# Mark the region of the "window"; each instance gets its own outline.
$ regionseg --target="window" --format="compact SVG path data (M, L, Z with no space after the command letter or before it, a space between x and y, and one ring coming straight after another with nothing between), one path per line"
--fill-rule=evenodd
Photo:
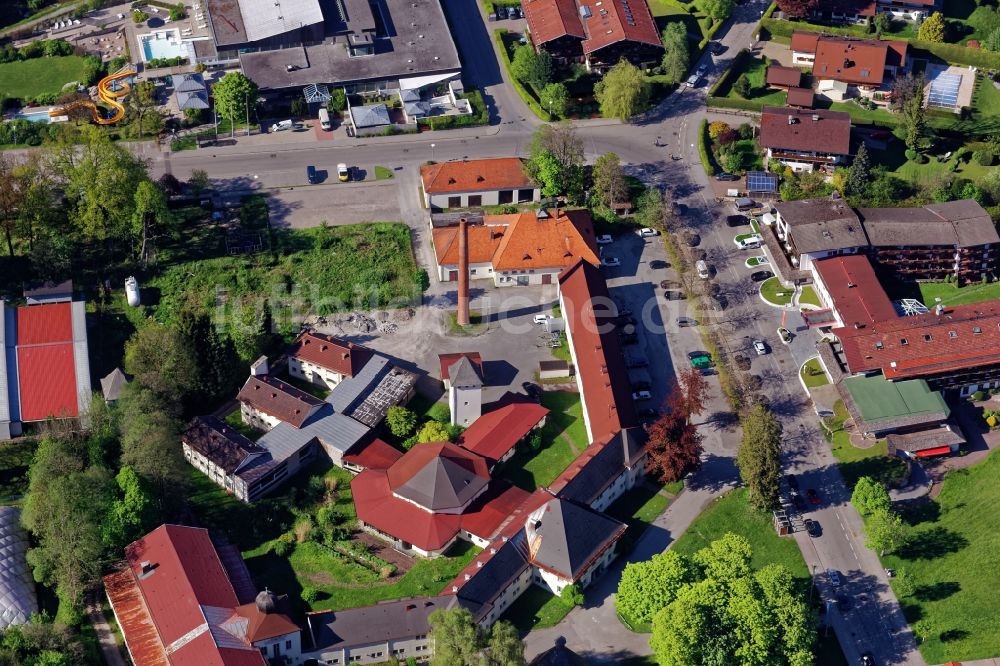
M955 331L949 331L948 333L948 337L951 338L957 338L957 332Z
M290 640L286 640L285 644L285 648L289 651L292 647L292 641Z
M470 195L468 198L468 207L478 207L482 206L482 195Z
M448 198L448 208L457 208L461 207L461 196L452 196Z
M933 338L931 334L925 334L923 337L923 338L925 342L929 342L933 340Z
M900 343L903 347L904 346L908 345L908 341L906 338L902 338L900 339Z

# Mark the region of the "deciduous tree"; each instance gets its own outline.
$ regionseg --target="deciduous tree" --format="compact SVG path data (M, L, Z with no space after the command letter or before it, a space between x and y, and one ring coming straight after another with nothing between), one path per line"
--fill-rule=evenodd
M782 426L763 403L757 403L746 412L741 420L743 431L742 439L737 455L737 462L742 480L748 491L748 498L750 505L759 510L769 510L777 506L781 471L780 453Z
M651 622L655 613L673 602L682 586L692 583L696 578L696 569L688 559L672 549L655 555L651 559L627 564L622 574L615 599L616 607L622 615L631 621L645 624Z
M571 200L579 201L582 197L583 187L583 166L584 160L583 143L569 123L544 124L534 132L529 149L529 158L526 164L526 173L542 186L544 196L554 196L565 193Z
M592 168L593 191L592 196L596 196L595 204L611 209L618 203L623 203L627 197L628 189L623 168L617 154L610 152L599 156L595 161Z
M703 6L707 14L716 21L722 21L730 17L736 5L735 0L705 0Z
M451 430L449 425L433 420L425 423L420 429L417 435L417 441L421 443L450 441L451 435Z
M748 99L752 93L752 86L748 77L744 74L740 74L733 87L734 92L741 97L745 99Z
M257 84L240 72L229 72L218 81L212 88L212 93L218 114L231 121L231 126L235 129L235 124L246 117L250 109L255 106L259 91Z
M559 596L567 605L575 607L584 604L584 595L578 584L570 584L565 586Z
M666 411L649 427L648 442L650 453L650 468L665 482L677 481L690 471L696 470L700 466L702 450L701 437L691 422L691 416L702 411L708 388L703 376L693 368L679 372L678 380L671 388L666 400Z
M819 0L778 0L777 4L779 9L789 18L802 18L808 16L819 4Z
M550 55L544 50L536 52L529 43L516 47L511 65L511 73L519 80L533 86L536 90L540 90L552 80L552 60Z
M164 193L151 181L147 179L140 181L135 192L135 200L132 224L132 236L138 245L136 253L143 268L147 266L150 255L155 249L156 242L165 228L169 225L173 218L169 211Z
M434 648L431 664L435 666L461 666L475 663L484 645L482 633L469 611L464 608L434 610L427 619L431 628L430 635Z
M150 497L141 478L128 466L123 466L115 478L117 493L111 504L102 528L102 538L111 553L120 552L123 548L153 527L152 522L157 515Z
M868 476L863 476L858 479L851 496L851 502L863 518L867 518L879 512L885 512L891 510L891 500L884 485Z
M196 195L197 194L207 189L210 184L208 173L204 170L196 169L192 171L188 181L188 185Z
M539 97L541 106L553 116L564 117L568 114L569 96L567 88L563 83L554 82L546 85L542 90Z
M667 24L662 33L661 38L665 50L661 64L662 73L672 82L676 83L683 80L689 67L689 55L687 30L685 24L680 21L672 21Z
M865 522L866 546L871 549L879 552L880 557L893 552L904 545L907 539L908 533L907 527L898 514L888 510L881 509L869 516Z
M516 629L509 621L498 621L492 626L487 647L488 658L491 666L524 666L525 662L524 651L524 644L520 638Z
M132 468L139 477L146 483L157 510L161 515L178 502L186 485L188 469L182 455L180 441L181 423L163 398L136 381L126 387L118 402L121 436L121 464Z
M594 95L600 106L601 114L608 118L616 118L624 121L643 110L647 104L649 93L649 86L640 70L629 62L623 59L606 72L603 78L595 86Z
M417 423L417 418L414 412L402 406L394 406L389 408L386 417L386 423L394 436L399 437L406 437L413 431Z
M175 328L157 323L149 323L138 330L126 344L124 364L126 372L134 376L137 383L161 397L167 405L179 405L180 397L197 386L197 370L193 363L191 350L182 335Z

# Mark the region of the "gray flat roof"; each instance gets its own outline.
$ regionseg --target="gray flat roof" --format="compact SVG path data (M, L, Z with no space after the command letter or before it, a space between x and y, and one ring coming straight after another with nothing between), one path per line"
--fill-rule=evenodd
M316 439L325 445L344 453L366 436L369 432L369 427L343 414L335 412L330 406L324 406L299 429L282 421L258 439L257 445L266 448L274 460L279 462L286 459Z
M437 0L387 0L377 5L389 15L382 17L381 23L392 27L394 34L389 38L380 33L374 41L375 55L351 57L343 41L299 47L240 54L241 65L245 74L256 82L263 91L322 83L343 85L354 82L374 81L460 71L461 62L440 4ZM236 1L232 0L212 0L212 3ZM287 71L288 64L296 67L293 71Z
M452 594L440 596L389 601L370 606L333 612L325 611L307 614L308 625L315 642L314 654L327 650L368 646L393 641L412 639L429 633L428 617L433 611L452 607L457 600Z
M325 20L318 0L239 0L240 9L249 41L259 41L303 27L321 23Z
M207 0L206 5L210 16L215 42L219 45L241 44L248 42L247 33L240 9L238 0Z

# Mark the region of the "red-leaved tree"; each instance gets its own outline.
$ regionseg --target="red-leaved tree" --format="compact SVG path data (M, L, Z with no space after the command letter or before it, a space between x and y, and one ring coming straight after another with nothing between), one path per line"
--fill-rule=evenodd
M650 454L650 470L666 483L680 479L688 472L698 468L702 451L700 435L691 421L691 416L703 410L708 391L707 383L701 373L691 368L681 372L665 401L665 413L648 428L648 443Z
M794 18L800 18L808 16L810 12L818 6L818 0L777 0L777 6L787 17Z

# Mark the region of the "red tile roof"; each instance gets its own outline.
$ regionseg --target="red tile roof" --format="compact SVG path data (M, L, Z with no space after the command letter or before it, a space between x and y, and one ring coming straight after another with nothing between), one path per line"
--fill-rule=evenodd
M638 423L624 360L617 334L611 324L612 314L608 311L609 303L613 306L604 277L594 265L581 260L563 272L559 277L561 298L564 304L563 312L573 345L577 376L594 441L603 441L623 429L634 426Z
M815 54L817 45L820 35L819 33L807 31L793 31L790 44L790 47L793 52L799 52L811 54Z
M764 106L761 117L760 142L762 147L778 150L784 150L825 153L835 155L850 155L851 120L849 113L824 110L813 110Z
M945 307L939 316L934 310L925 314L884 320L861 329L846 327L832 330L840 338L848 367L853 374L881 369L884 376L891 380L926 377L936 374L1000 363L1000 300L983 303Z
M461 529L465 530L476 536L486 539L495 535L499 529L517 508L521 506L530 495L527 491L501 481L494 481L489 490L479 499L461 517Z
M795 107L812 108L814 104L814 93L812 89L808 88L793 87L788 89L787 94L787 105Z
M491 263L495 253L501 242L508 226L501 224L471 225L467 227L468 235L469 264L486 264ZM444 266L458 266L458 226L434 228L432 234L438 264Z
M372 356L371 350L351 342L341 340L332 336L312 331L306 331L299 336L289 351L289 355L347 376L354 376L360 371Z
M233 610L239 602L206 529L172 525L163 525L126 547L126 569L104 579L128 646L137 663L216 666L264 666L259 650L247 645L245 649L218 646L206 624L205 607ZM151 573L143 574L143 562L152 565Z
M74 357L71 304L67 302L19 307L16 313L17 374L19 387L20 409L21 420L27 422L44 420L49 417L74 417L79 415L76 369Z
M371 442L342 457L345 462L359 466L365 469L388 469L403 456L402 452L380 439L376 438Z
M772 64L767 68L766 75L766 83L770 86L776 86L788 88L799 87L803 73L798 68L792 67L787 67L776 64Z
M358 519L383 532L426 551L434 551L442 548L454 538L460 528L461 516L456 514L434 514L393 495L385 470L365 469L350 482ZM417 445L413 448L419 448L425 445Z
M815 79L831 79L853 84L877 87L882 84L886 65L901 66L905 65L907 43L869 40L859 40L835 37L821 36L816 45L815 57L812 72Z
M300 632L300 628L285 615L279 612L264 613L260 611L255 601L236 608L234 612L247 620L247 639L251 642L262 641L277 637Z
M525 400L504 404L482 415L467 428L459 438L458 444L492 462L496 462L506 454L537 425L550 411L535 402Z
M863 255L848 255L815 261L814 267L830 295L833 307L846 327L852 327L856 324L865 325L872 322L895 319L898 315L892 303L881 286L868 258Z
M431 194L519 189L537 187L524 172L522 160L514 157L453 161L421 166L420 171L424 191Z
M305 422L324 402L312 395L274 377L266 376L250 376L237 396L237 400L248 404L258 410L298 428L302 427Z
M460 359L464 357L469 359L479 372L480 376L484 376L483 371L483 364L481 356L478 352L459 352L451 353L439 354L440 370L440 378L444 380L449 378L449 368Z
M662 46L660 35L646 0L604 0L601 6L591 5L592 17L582 20L588 37L583 43L584 52L588 54L593 53L603 48L622 41L628 41L646 44L658 47Z
M523 9L532 41L537 47L564 36L573 36L582 40L586 37L574 0L526 0L523 4Z

